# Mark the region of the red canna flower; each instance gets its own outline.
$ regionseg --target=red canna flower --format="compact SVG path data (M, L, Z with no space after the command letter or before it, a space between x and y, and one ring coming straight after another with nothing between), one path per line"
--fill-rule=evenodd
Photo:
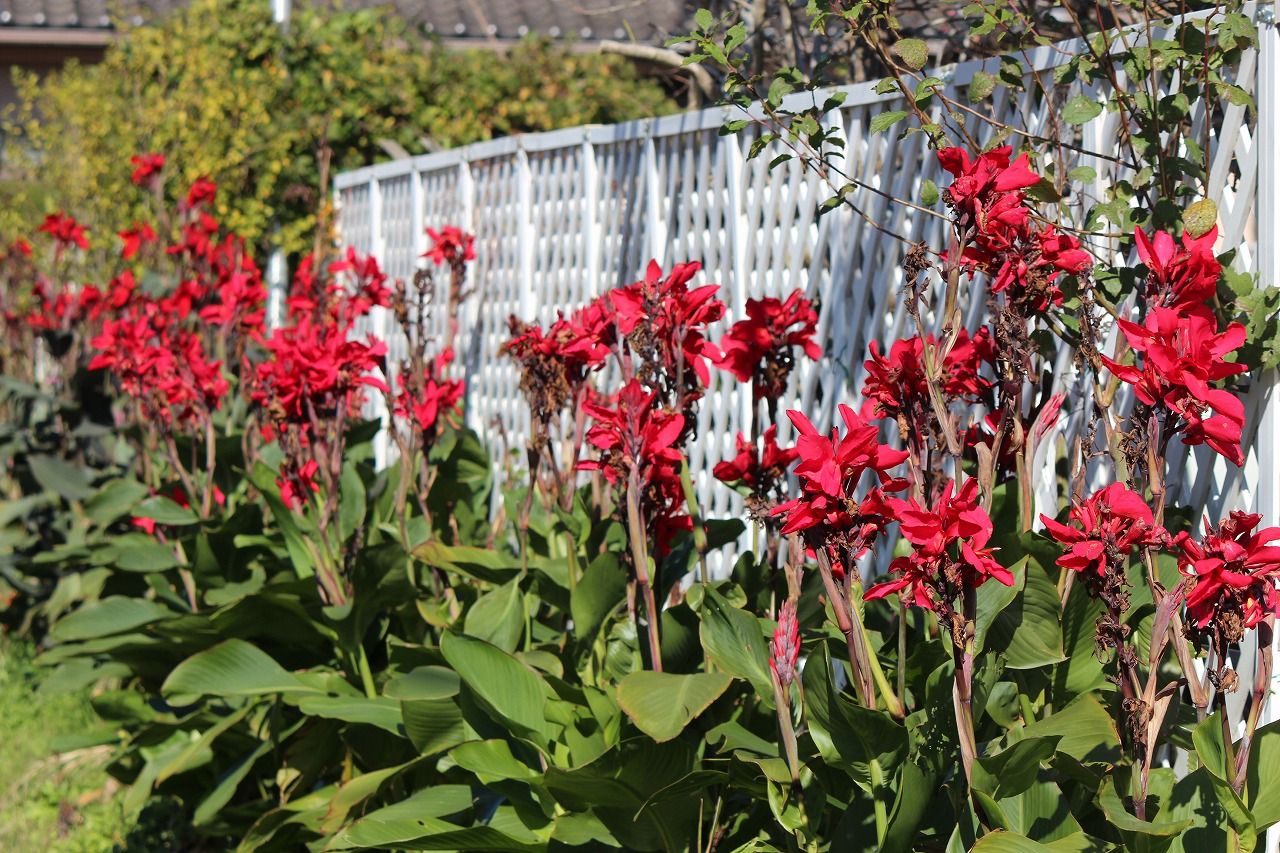
M41 276L33 286L32 292L37 304L24 318L29 327L39 331L69 331L78 326L86 318L96 317L102 301L102 293L95 287L89 284L79 288L69 283L62 283L55 291L51 282Z
M165 166L166 160L165 155L158 153L133 155L129 161L134 168L131 177L132 183L138 186L145 186L158 176Z
M85 228L78 223L74 218L61 212L47 215L43 223L37 230L42 233L48 234L62 247L76 246L83 250L87 250L89 246Z
M712 360L717 366L730 372L741 382L752 382L755 399L775 399L785 392L787 380L794 365L794 349L798 347L812 360L821 358L822 350L814 338L818 316L813 304L798 290L792 292L785 301L771 297L759 300L749 298L746 303L747 318L736 322L720 341L721 354Z
M149 223L139 223L135 222L131 228L118 232L118 235L124 244L121 255L124 260L131 260L136 256L144 242L148 243L156 240L157 235Z
M265 409L272 427L271 436L292 426L299 428L303 442L313 432L317 421L337 417L344 420L358 411L364 400L363 389L368 386L384 391L388 388L373 372L382 370L386 346L375 338L365 342L350 339L348 327L332 323L315 323L303 317L295 326L277 329L265 345L270 357L256 366L251 399Z
M455 265L475 259L474 236L455 226L445 225L439 231L427 227L426 232L432 241L432 246L423 256L437 265Z
M801 646L800 633L795 604L792 600L786 600L779 610L777 625L770 644L770 667L777 681L784 689L792 683L796 676Z
M221 328L227 328L235 325L244 334L254 339L260 339L265 326L265 307L267 292L260 272L251 260L242 268L224 272L224 277L216 284L214 301L200 309L199 316L202 321Z
M217 185L207 177L199 177L189 188L185 201L186 208L193 209L206 205L210 205L216 200Z
M184 255L191 258L206 258L213 252L220 229L219 221L202 210L196 210L182 227L180 241L166 249L166 253L172 255Z
M788 415L800 434L795 448L799 461L795 469L801 491L799 496L774 508L770 514L783 517L782 535L803 531L810 546L827 548L839 566L862 555L889 523L880 490L896 491L906 487L905 481L891 477L887 472L903 462L909 454L879 443L878 428L865 422L849 406L841 405L839 409L846 428L843 436L834 428L829 437L820 434L802 413L789 410ZM873 473L879 485L871 488L860 501L856 495L864 474Z
M1039 183L1040 177L1030 170L1025 153L1010 163L1011 149L1006 146L983 153L975 160L962 148L947 148L938 153L940 164L956 178L943 195L956 214L962 245L959 258L951 258L971 273L981 272L991 276L990 290L994 293L1010 291L1012 299L1041 312L1062 303L1064 296L1056 281L1063 274L1081 274L1092 266L1092 258L1074 237L1059 232L1053 225L1038 226L1032 221L1024 190Z
M385 307L390 304L391 290L385 285L389 278L381 269L374 255L360 256L353 247L348 247L343 258L330 264L329 271L332 275L349 272L354 280L354 286L348 289L338 285L334 285L340 292L348 295L340 320L353 320L368 313L372 307Z
M395 401L395 412L397 416L407 419L424 434L434 435L441 417L448 417L456 410L465 392L465 383L460 380L452 380L444 377L444 371L454 358L453 350L445 349L436 359L427 364L421 382L407 385L401 378L401 390Z
M1177 246L1172 236L1163 231L1157 231L1149 238L1142 229L1135 229L1135 241L1139 257L1148 270L1146 296L1151 303L1164 306L1174 306L1205 303L1216 295L1218 281L1221 275L1221 265L1212 251L1218 236L1218 230L1215 226L1196 239L1184 231L1181 248Z
M1179 567L1184 575L1194 579L1194 585L1186 599L1191 623L1202 631L1212 625L1230 642L1238 641L1246 629L1254 627L1268 615L1280 615L1280 547L1269 543L1280 541L1280 526L1255 531L1262 519L1260 515L1234 511L1214 529L1205 518L1203 540L1197 543L1185 532L1178 535L1174 543L1179 550Z
M208 359L200 335L193 330L171 327L172 316L155 303L148 302L136 306L123 316L106 322L101 333L90 341L97 353L87 366L91 370L109 369L120 383L123 391L141 403L145 417L158 419L172 426L190 427L205 423L229 391L229 384L221 371L221 362Z
M954 482L949 480L931 507L921 506L916 499L886 499L886 504L898 522L903 536L913 547L911 555L895 558L889 570L900 576L881 583L866 591L865 600L873 600L897 593L916 606L948 615L953 613L955 600L966 589L979 587L991 578L1009 587L1014 583L1013 575L996 560L988 543L993 531L992 520L978 502L978 482L971 478L956 492Z
M599 459L579 461L578 470L600 470L610 483L628 488L634 473L642 491L642 506L646 521L661 553L665 553L672 537L678 531L691 529L691 519L683 514L684 496L679 474L683 458L677 441L684 428L683 415L658 407L657 392L645 391L639 380L631 379L608 406L594 401L583 404L585 411L595 421L585 439L600 452Z
M295 509L305 503L311 495L319 492L321 487L316 479L319 469L318 463L313 459L309 459L298 466L287 465L282 468L282 473L277 479L281 499L287 509Z
M601 470L612 483L624 483L630 470L637 468L644 472L643 483L654 484L670 481L678 485L678 471L682 458L675 441L683 427L683 416L656 407L656 392L646 392L637 380L631 380L618 393L611 407L595 402L585 404L587 414L596 421L587 434L588 443L604 452L601 460L585 460L578 465L582 470Z
M787 469L798 456L796 448L780 448L776 441L777 425L769 425L762 437L762 451L741 433L736 436L737 455L732 459L719 462L713 469L713 476L730 485L742 485L756 498L765 499L774 494L779 494L785 481Z
M1052 538L1068 548L1057 561L1057 565L1076 571L1103 576L1110 570L1123 572L1123 566L1112 565L1117 560L1125 560L1135 547L1159 545L1167 540L1169 534L1155 523L1151 509L1141 497L1121 483L1114 483L1096 492L1082 503L1071 507L1068 519L1079 527L1065 525L1043 514L1039 517Z
M923 363L924 345L919 337L895 340L887 355L882 354L876 341L871 342L869 348L871 357L863 364L868 374L862 392L875 416L893 418L904 415L911 419L932 417L927 378ZM978 402L988 398L993 383L981 374L982 366L994 364L994 350L988 329L984 327L971 338L966 331L960 330L954 345L944 358L940 378L943 393L949 401ZM931 335L925 338L936 354L940 349L938 340Z
M1245 344L1246 331L1243 325L1231 322L1223 333L1216 333L1216 321L1206 309L1185 311L1153 306L1142 326L1125 320L1117 321L1132 350L1143 355L1141 367L1120 364L1105 356L1101 359L1113 374L1134 387L1137 397L1148 406L1163 405L1177 420L1167 428L1181 432L1183 443L1191 445L1204 443L1239 466L1243 464L1241 438L1244 420L1243 403L1229 391L1212 388L1209 383L1248 371L1248 366L1225 361L1223 357Z
M673 396L687 394L696 386L693 396L698 396L710 380L707 360L719 357L718 349L706 339L706 326L724 316L724 304L714 297L720 286L713 284L691 289L687 285L702 267L699 262L677 264L666 278L656 261L650 261L644 279L612 291L608 294L619 333L627 338L632 352L651 370L661 370L666 391ZM658 377L642 375L642 380L654 387ZM695 376L701 385L693 386Z
M1024 205L1025 195L1022 191L1039 183L1040 177L1031 170L1025 152L1011 163L1012 148L1006 145L980 154L977 159L971 159L967 150L959 147L949 147L938 152L938 159L942 167L954 176L953 182L944 192L944 198L965 220L965 225L976 229L978 233L1005 236L1009 231L1024 232L1030 212Z

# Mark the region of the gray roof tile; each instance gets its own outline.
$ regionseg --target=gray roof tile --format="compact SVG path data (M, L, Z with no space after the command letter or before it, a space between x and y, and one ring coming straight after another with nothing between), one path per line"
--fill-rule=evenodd
M448 38L517 39L533 31L554 37L587 40L636 38L641 41L655 43L686 29L691 10L683 0L334 0L340 6L350 8L394 7L399 14L427 31ZM139 22L155 19L184 4L181 0L64 0L0 0L0 26L110 29L113 18Z

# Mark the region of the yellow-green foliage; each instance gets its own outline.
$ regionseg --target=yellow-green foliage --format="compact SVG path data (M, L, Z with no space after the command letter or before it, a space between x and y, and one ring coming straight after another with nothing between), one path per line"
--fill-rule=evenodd
M61 208L74 212L100 239L144 215L142 195L129 185L128 157L137 152L160 151L168 156L167 186L175 193L196 177L207 174L219 184L218 213L227 225L257 243L266 243L276 222L282 243L293 252L310 245L317 212L329 194L320 186L320 163L328 152L331 173L385 157L377 140L390 138L414 153L423 150L423 137L445 147L512 133L626 119L670 111L674 107L657 84L637 79L633 66L621 58L575 52L530 39L501 59L486 51L451 52L415 34L399 19L380 11L339 12L301 7L285 34L271 21L269 5L261 0L198 0L160 25L130 29L96 66L73 65L41 82L27 75L19 83L24 105L7 118L6 172L20 178L5 188L0 228L8 234L30 230L32 215Z

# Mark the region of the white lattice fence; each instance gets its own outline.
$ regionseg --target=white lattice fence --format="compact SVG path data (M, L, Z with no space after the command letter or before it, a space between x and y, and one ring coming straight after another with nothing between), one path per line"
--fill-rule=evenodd
M877 95L872 85L844 86L845 103L834 117L847 140L840 169L860 184L849 198L864 216L843 207L819 219L816 208L832 189L795 161L770 169L773 149L748 160L751 136L720 136L717 129L736 112L719 108L613 126L596 126L511 138L344 173L337 180L343 241L380 257L394 276L410 277L425 246L423 228L455 223L477 234L472 296L461 308L460 362L468 380L468 416L500 460L522 447L528 424L513 363L497 355L510 314L546 322L612 287L639 278L649 257L663 264L700 259L705 268L701 281L720 282L731 320L741 316L747 298L802 289L821 303L820 328L827 357L799 367L781 408L802 407L819 425L831 422L837 402L858 403L868 342L887 342L908 334L900 264L908 244L884 233L941 246L946 223L933 213L889 200L916 197L924 179L946 184L922 135L869 134L873 117L894 105L894 96ZM1239 106L1208 116L1200 103L1193 113L1196 139L1208 120L1216 154L1208 189L1220 206L1221 247L1237 247L1237 267L1253 273L1272 245L1258 233L1276 234L1273 209L1257 206L1260 160L1256 118ZM1106 92L1060 87L1047 96L1030 84L1021 94L1002 89L978 108L995 120L1104 155L1079 154L1072 166L1091 166L1098 174L1095 192L1124 173L1115 161L1119 117L1107 111L1080 129L1061 125L1057 115L1064 100L1081 93L1102 99ZM1215 512L1226 506L1272 507L1275 470L1252 439L1245 469L1234 469L1203 447L1178 457L1169 481L1179 499ZM699 439L690 452L701 500L712 516L737 510L737 498L709 475L715 462L732 454L736 431L750 431L750 393L724 375L716 376L699 411ZM1274 28L1263 27L1263 48L1245 55L1236 82L1255 95L1265 122L1275 113ZM1079 430L1090 402L1085 382L1077 384L1065 352L1054 369L1054 381L1069 397L1059 436ZM997 59L940 70L950 95L960 100L975 71L996 69ZM1079 46L1042 47L1025 59L1030 75L1047 75ZM1261 383L1249 393L1249 440L1261 421ZM393 362L401 348L384 315L373 318L372 329L390 340ZM966 301L969 325L979 323L984 297L975 291ZM437 310L431 332L441 337L447 319ZM1057 506L1050 475L1041 504ZM978 136L989 138L994 128L984 124Z

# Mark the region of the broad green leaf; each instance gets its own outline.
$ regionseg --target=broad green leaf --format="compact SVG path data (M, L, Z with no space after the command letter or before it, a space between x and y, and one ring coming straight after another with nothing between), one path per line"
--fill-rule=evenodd
M1122 832L1159 838L1176 836L1190 825L1190 821L1186 820L1175 821L1163 820L1158 816L1154 821L1141 820L1130 813L1124 797L1117 787L1118 783L1116 775L1112 772L1104 778L1096 796L1095 801L1111 825Z
M1223 815L1214 786L1212 775L1203 767L1199 767L1176 782L1167 801L1161 804L1159 817L1172 821L1190 821L1190 827L1172 840L1168 853L1228 853L1228 834L1223 823Z
M161 768L156 778L157 785L171 777L207 763L211 754L211 746L214 740L245 718L253 709L252 704L248 704L224 717L215 724L204 731L181 752Z
M1019 594L998 612L987 631L985 648L1002 652L1005 657L1005 666L1014 669L1032 669L1060 662L1064 659L1060 618L1061 606L1056 584L1036 559L1027 559L1015 574L1015 585ZM982 586L979 592L995 583L990 582Z
M551 837L553 841L572 847L580 847L593 844L596 848L618 848L622 846L613 836L603 822L591 812L570 812L557 817Z
M89 603L60 620L55 624L50 633L53 638L63 642L79 641L131 631L152 623L177 616L175 612L154 601L148 599L119 596L112 596L101 600Z
M274 519L284 536L286 548L295 573L300 578L314 577L315 567L308 538L312 531L303 529L307 526L305 518L286 507L281 499L275 473L265 463L258 461L249 474L249 480L260 493L270 508Z
M917 829L924 820L929 809L935 786L935 779L931 771L910 761L902 762L893 808L889 814L884 843L881 848L881 853L904 853L911 850L917 838Z
M92 497L95 493L91 485L90 473L85 469L57 457L43 454L32 454L27 460L32 475L41 487L55 492L69 501L83 501Z
M256 696L273 693L323 692L288 672L264 652L244 640L232 639L198 653L179 664L169 675L160 690L168 695Z
M1247 793L1250 799L1249 804L1260 832L1280 822L1280 720L1257 728L1250 754L1246 782Z
M139 502L148 495L149 491L146 486L131 478L119 478L110 481L100 488L92 497L85 501L85 513L97 525L104 526L130 513Z
M199 519L189 507L183 507L167 496L154 496L140 503L133 512L138 517L152 519L162 524L175 525L188 525L195 524Z
M509 779L523 781L530 781L540 778L541 773L516 758L507 742L502 740L468 741L454 748L449 755L459 766L476 774L482 784L489 785L496 781Z
M608 615L620 606L625 598L627 581L626 572L619 563L617 555L611 552L605 552L593 560L587 567L571 595L571 611L574 635L580 640L590 640L594 638Z
M976 590L977 606L975 625L975 643L978 653L987 648L988 635L991 631L991 627L1002 612L1012 605L1024 585L1028 558L1025 557L1009 568L1016 581L1010 587L996 581L985 582ZM1008 641L1005 636L1002 641Z
M384 686L383 692L387 696L401 700L437 699L455 696L459 693L460 679L455 671L439 666L422 666L392 678Z
M449 851L482 851L488 853L499 851L506 853L541 853L547 849L546 843L519 840L491 826L462 827L433 818L422 818L417 821L419 825L418 834L411 838L401 839L393 845L396 850ZM385 845L377 844L372 849L385 849Z
M668 741L676 737L727 689L733 678L726 673L678 674L640 671L629 674L618 685L618 702L637 727L658 742Z
M520 588L520 580L517 578L480 596L468 610L464 622L464 630L470 636L484 640L507 652L515 652L524 628L525 616L524 596Z
M1108 712L1092 694L1080 697L1061 710L1026 727L1023 733L1026 738L1048 737L1059 736L1057 750L1081 762L1113 761L1119 759L1120 741L1114 720Z
M239 785L247 776L257 762L273 750L275 744L268 738L238 759L231 769L223 774L216 785L206 794L196 807L192 821L197 827L210 823L231 799Z
M1081 833L1077 833L1046 843L1039 842L1020 834L1003 830L996 830L985 835L977 841L971 849L971 853L1101 853L1110 849L1110 845Z
M453 698L435 698L430 699L408 699L401 702L401 711L405 732L411 742L421 755L429 755L445 751L463 742L468 735L461 711Z
M980 758L974 768L974 787L985 792L997 800L1014 796L1023 792L1035 782L1042 763L1047 761L1054 755L1061 736L1056 735L1047 737L1025 738L1015 742L998 753Z
M447 817L467 810L472 806L472 793L469 785L435 785L416 792L401 802L371 811L340 832L325 845L325 850L382 849L419 837L423 830L422 819Z
M680 849L679 839L693 837L701 811L700 798L686 797L666 801L661 808L642 808L649 796L683 779L696 768L694 746L690 740L681 739L658 743L642 738L630 738L584 766L568 770L553 766L548 768L543 783L564 808L583 812L591 810L605 825L625 850Z
M1232 785L1235 771L1235 764L1229 761L1224 743L1221 719L1216 714L1206 718L1196 725L1192 732L1192 738L1203 769L1209 774L1211 787L1232 829L1237 833L1242 853L1255 845L1258 831L1255 817Z
M519 573L521 569L518 558L508 557L493 550L462 545L450 546L434 539L414 549L413 556L430 566L496 584L505 583Z
M348 460L343 466L340 481L340 495L338 511L340 535L344 541L350 539L365 520L367 508L366 490L355 463Z
M419 758L405 763L362 774L342 784L331 799L321 829L327 833L335 832L341 828L351 810L383 790L392 779L419 765L423 759Z
M772 683L768 668L769 650L759 619L747 611L732 607L715 589L708 589L699 612L701 620L700 637L707 657L717 667L734 676L748 680L761 698L771 707Z
M847 768L863 787L869 786L869 763L873 758L879 761L886 775L894 773L909 744L905 727L894 720L885 712L865 708L838 692L832 682L833 666L828 647L824 643L808 659L802 672L806 713L810 726L810 734L823 757L828 761Z
M379 697L372 699L362 696L326 696L304 695L292 700L303 713L309 716L340 720L346 722L372 725L397 735L401 734L403 722L399 701L389 698Z
M535 738L541 746L545 746L554 728L545 717L544 706L551 697L550 689L536 672L507 653L485 641L453 633L446 633L441 640L441 653L480 702L514 727L518 736Z
M1032 837L1044 844L1076 836L1083 838L1081 825L1066 806L1067 799L1064 792L1054 780L1059 772L1055 769L1042 771L1027 786L1016 795L1004 797L998 801L990 800L992 813L998 812L1001 817L1000 828ZM975 790L976 796L988 798L987 794ZM1074 790L1074 786L1069 785L1068 790Z
M104 549L103 556L109 559L114 568L129 572L148 573L164 571L181 565L171 545L167 545L144 534L129 534L116 538L108 548Z
M1073 697L1093 691L1105 686L1106 680L1101 661L1097 654L1095 637L1097 620L1104 610L1102 603L1088 592L1083 583L1074 583L1061 617L1064 651L1067 658L1055 667L1055 696Z

